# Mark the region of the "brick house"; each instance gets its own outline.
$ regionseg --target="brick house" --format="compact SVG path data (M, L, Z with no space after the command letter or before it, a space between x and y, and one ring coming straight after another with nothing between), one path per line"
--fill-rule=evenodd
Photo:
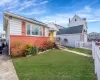
M6 34L6 39L9 46L9 54L10 56L10 52L11 46L15 40L21 40L25 42L25 43L29 43L34 45L38 47L45 41L49 40L49 37L51 37L49 36L53 37L52 34L53 36L52 32L53 32L51 29L51 34L52 35L49 35L50 30L49 27L46 26L46 24L41 22L34 19L23 17L12 13L6 12L4 12L3 15L3 28ZM50 40L51 39L53 38L50 38Z

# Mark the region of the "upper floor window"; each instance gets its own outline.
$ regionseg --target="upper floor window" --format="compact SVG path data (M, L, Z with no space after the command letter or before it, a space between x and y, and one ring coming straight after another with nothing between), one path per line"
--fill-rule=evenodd
M30 24L27 24L26 28L27 27L26 29L27 33L27 35L38 35L42 36L42 28L39 26L34 25Z
M77 19L74 20L77 21Z

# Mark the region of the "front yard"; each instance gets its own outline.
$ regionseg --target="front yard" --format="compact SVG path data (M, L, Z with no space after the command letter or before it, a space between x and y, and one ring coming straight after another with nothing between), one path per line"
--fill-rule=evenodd
M19 79L20 80L97 80L95 75L94 73L94 69L93 60L90 58L89 58L82 56L67 52L59 50L51 50L48 52L42 53L42 54L29 57L18 58L14 58L13 61L14 65L18 75Z

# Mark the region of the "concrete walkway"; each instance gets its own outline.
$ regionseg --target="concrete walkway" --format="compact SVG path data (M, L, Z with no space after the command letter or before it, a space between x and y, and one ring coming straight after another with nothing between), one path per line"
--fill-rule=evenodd
M62 49L62 50L73 53L84 56L89 57L93 57L91 55L79 52L78 52L71 50L66 49Z
M0 55L0 80L19 80L16 74L12 61L10 58L4 55Z

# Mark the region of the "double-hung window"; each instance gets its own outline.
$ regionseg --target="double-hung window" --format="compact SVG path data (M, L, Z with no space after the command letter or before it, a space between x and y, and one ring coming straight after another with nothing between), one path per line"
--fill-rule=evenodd
M39 33L42 37L42 28L40 26Z
M37 27L35 27L35 35L39 35L39 28Z
M32 26L32 35L35 35L35 28L36 27Z
M27 24L26 27L27 35L35 35L42 36L42 27L40 26L35 25L31 24Z

